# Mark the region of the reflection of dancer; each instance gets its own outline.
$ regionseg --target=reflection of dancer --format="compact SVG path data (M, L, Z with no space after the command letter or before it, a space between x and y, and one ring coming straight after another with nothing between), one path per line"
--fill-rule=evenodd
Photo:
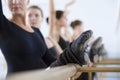
M42 9L37 6L33 5L34 6L30 6L27 11L26 20L27 25L32 26L36 28L39 34L39 28L41 28L41 24L40 23L42 22L43 18L43 13ZM62 50L59 46L57 42L50 37L47 37L46 39L45 37L45 41L49 50L52 54L53 55L56 57L58 57L59 54L62 53ZM56 53L57 53L57 54L56 55Z
M84 53L86 45L86 44L88 41L92 34L92 32L91 31L87 31L85 32L77 39L66 48L57 60L51 55L47 48L43 37L41 33L36 32L36 28L32 28L31 26L26 26L25 23L25 16L26 8L29 3L29 0L7 0L8 6L12 14L12 18L9 20L3 15L2 6L2 0L0 0L0 37L1 37L0 42L0 47L4 55L7 62L8 68L8 72L10 73L22 71L37 69L45 68L51 65L53 67L63 65L65 65L69 63L76 63L82 66L84 64L86 64L86 62L84 58Z
M54 8L54 4L53 0L50 0L49 4L50 2L50 16L48 21L50 26L50 32L49 33L51 37L52 35L53 39L54 39L58 42L62 49L65 49L68 45L71 40L71 38L70 34L68 34L67 28L66 24L67 25L66 10L65 11L60 11L62 10L55 11ZM67 7L74 1L71 2L66 5L66 9L67 9ZM62 31L61 33L62 29L64 29L64 30L63 34Z

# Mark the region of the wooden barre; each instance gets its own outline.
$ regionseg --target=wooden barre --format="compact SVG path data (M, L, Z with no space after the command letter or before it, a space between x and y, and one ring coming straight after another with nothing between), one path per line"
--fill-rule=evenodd
M96 65L120 65L120 61L99 61L101 62L93 63Z
M120 68L100 68L102 67L98 68L94 67L96 68L90 68L86 67L88 68L83 68L78 65L72 64L68 65L55 68L50 68L52 69L46 70L47 69L41 70L31 71L18 73L14 74L8 75L6 80L66 80L66 79L71 77L75 75L77 72L82 72L80 73L85 72L90 72L88 73L93 72L120 72Z
M120 58L105 58L104 60L93 64L94 70L96 66L99 65L120 65ZM115 69L111 69L113 68L109 69L111 68L107 69L111 72L111 71L115 71ZM91 75L93 74L89 74L89 79L89 80L93 80L92 79L90 75ZM101 71L106 71L104 69ZM120 69L118 69L118 73L119 71ZM96 71L96 70L95 69L95 71ZM89 71L89 73L90 73L90 72Z
M120 68L114 68L116 67L112 68L104 67L106 68L98 67L100 68L95 67L93 68L79 68L78 71L81 72L120 72Z
M105 77L114 78L119 78L120 80L120 76L118 75L116 76L101 76L101 78L107 78Z
M120 65L120 59L118 58L107 58L102 61L94 63L96 65Z
M120 67L80 67L79 65L75 65L77 69L78 72L120 72Z
M120 58L105 58L104 61L120 61Z
M79 65L75 65L77 69L78 72L120 72L120 67L80 67Z

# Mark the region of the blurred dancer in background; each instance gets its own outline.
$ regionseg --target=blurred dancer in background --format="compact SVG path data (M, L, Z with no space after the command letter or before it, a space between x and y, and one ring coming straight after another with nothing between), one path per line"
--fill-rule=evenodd
M26 18L26 24L29 26L35 27L37 32L40 33L39 29L41 29L41 24L43 20L43 12L41 8L35 5L31 6L30 6L27 11ZM45 41L47 46L49 50L56 59L60 54L61 52L62 54L62 50L56 41L49 36L46 38L45 37Z
M49 2L50 10L50 15L47 19L47 23L48 22L50 27L49 34L53 39L55 39L63 50L68 46L69 42L71 42L71 35L68 33L67 28L67 13L68 15L67 7L71 5L76 1L74 0L73 0L70 2L66 4L65 9L64 11L59 10L55 11L54 6L54 0L50 0ZM63 33L62 31L63 29Z

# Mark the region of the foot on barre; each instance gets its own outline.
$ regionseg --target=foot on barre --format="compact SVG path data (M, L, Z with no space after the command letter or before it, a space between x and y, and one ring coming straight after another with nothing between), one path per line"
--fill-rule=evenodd
M89 55L91 62L94 62L94 56L97 55L98 48L101 46L102 41L102 37L98 37L93 43L90 50Z
M98 57L100 58L99 60L100 62L102 58L102 60L107 57L107 50L106 52L105 48L103 43L98 49Z
M65 49L56 62L52 64L52 66L56 66L65 65L69 63L75 63L80 65L81 66L87 64L87 60L86 62L87 59L85 59L85 50L92 35L92 31L90 30L85 32L84 32L80 35L82 36L80 36L68 46L69 47Z

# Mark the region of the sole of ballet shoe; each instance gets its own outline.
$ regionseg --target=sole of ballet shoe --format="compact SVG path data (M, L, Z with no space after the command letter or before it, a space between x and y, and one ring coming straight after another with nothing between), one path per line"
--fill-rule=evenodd
M82 33L80 37L79 36L78 40L75 40L80 42L76 44L80 44L76 46L78 46L79 47L80 53L78 56L79 56L83 55L82 59L77 59L80 60L80 63L84 64L83 65L88 63L89 58L88 55L87 56L85 50L88 44L93 33L91 30L89 30L87 31ZM77 56L75 57L77 58ZM75 56L75 55L74 54L74 56Z

